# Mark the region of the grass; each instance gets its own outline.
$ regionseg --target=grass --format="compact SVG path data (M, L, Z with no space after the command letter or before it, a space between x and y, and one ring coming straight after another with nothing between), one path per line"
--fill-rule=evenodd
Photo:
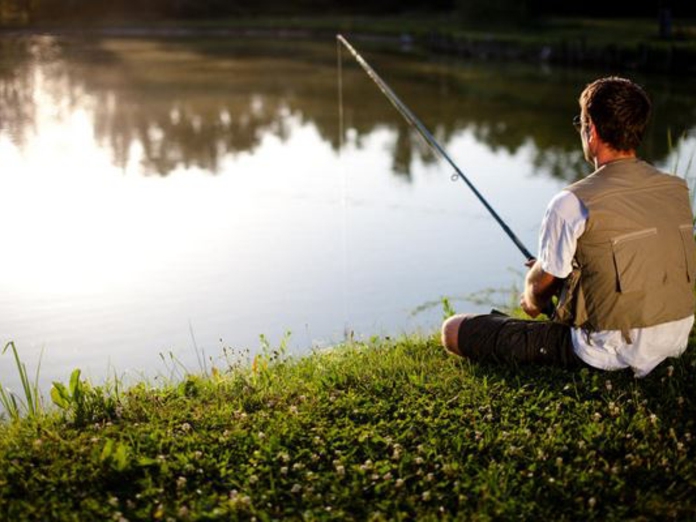
M238 364L210 369L207 376L190 376L157 389L144 383L127 389L91 387L75 372L57 402L62 408L10 420L0 426L0 520L231 520L239 519L372 520L508 520L620 520L693 519L696 514L696 338L682 358L664 363L645 379L637 380L625 372L566 371L550 368L480 366L445 354L435 336L369 340L296 359L287 358L281 349L258 356L251 367Z
M18 421L23 412L30 417L36 417L42 410L42 404L38 384L38 379L40 371L40 359L38 364L34 381L30 381L25 364L21 362L17 349L14 342L8 342L2 350L3 355L11 348L22 388L23 398L19 396L15 393L0 386L0 405L13 421Z

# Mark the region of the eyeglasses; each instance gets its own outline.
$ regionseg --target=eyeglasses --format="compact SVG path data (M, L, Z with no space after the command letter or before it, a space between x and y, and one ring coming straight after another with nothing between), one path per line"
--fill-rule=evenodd
M582 123L581 116L577 115L573 117L572 123L575 128L578 132L580 132L582 127Z

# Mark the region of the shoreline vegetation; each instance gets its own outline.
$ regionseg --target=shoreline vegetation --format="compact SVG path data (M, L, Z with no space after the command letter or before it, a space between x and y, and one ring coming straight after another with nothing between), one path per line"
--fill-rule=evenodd
M259 17L223 18L212 20L187 20L123 19L119 20L60 23L42 23L27 27L7 26L0 30L0 35L39 34L79 35L101 37L200 37L267 36L286 38L332 38L339 33L382 49L433 56L448 56L469 60L526 61L565 66L631 70L687 76L696 74L696 20L688 19L676 21L670 38L660 38L658 24L652 19L546 18L523 27L497 26L468 26L456 17L432 14L422 16L402 15L387 17L328 16L324 17Z
M472 363L445 353L436 335L369 339L294 359L269 346L250 363L229 363L156 387L144 382L124 390L116 379L97 388L81 378L79 370L51 389L51 407L38 398L14 345L9 343L2 358L13 357L29 388L30 409L21 407L21 415L0 423L0 520L274 520L450 520L688 520L696 516L696 338L694 333L683 357L665 362L644 379L635 379L629 371L606 372L521 366L517 368Z

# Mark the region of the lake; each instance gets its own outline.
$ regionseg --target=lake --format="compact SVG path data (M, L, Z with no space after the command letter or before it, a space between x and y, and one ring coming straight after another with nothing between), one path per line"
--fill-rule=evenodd
M443 314L442 297L449 297L458 311L484 311L494 304L509 302L522 281L524 258L462 181L452 182L452 169L429 150L346 51L342 53L343 134L340 127L337 47L335 41L201 36L170 38L6 35L0 37L0 240L0 342L14 341L31 374L42 355L41 386L45 391L53 380L65 381L74 367L96 383L115 375L125 380L169 378L178 365L193 371L224 365L230 357L248 358L268 346L299 355L346 340L438 330ZM588 172L572 122L581 88L597 76L620 72L555 69L546 65L482 64L378 50L369 42L356 39L351 42L440 141L451 157L533 253L546 202L560 189ZM641 155L657 165L686 177L695 176L696 81L633 75L651 93L655 106L653 123ZM16 391L18 383L13 359L8 352L0 358L0 382Z

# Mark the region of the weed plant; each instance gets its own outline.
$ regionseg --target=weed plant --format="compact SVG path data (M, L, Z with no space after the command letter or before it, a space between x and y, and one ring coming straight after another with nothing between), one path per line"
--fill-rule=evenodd
M368 340L292 360L280 350L257 356L253 364L212 369L204 376L191 375L157 389L143 383L125 390L91 387L74 372L67 386L54 388L53 399L61 408L8 421L0 426L0 520L178 520L295 519L318 520L493 520L693 520L696 516L696 352L693 343L681 359L667 361L640 381L627 372L572 371L534 367L505 367L476 364L445 354L436 336Z
M2 350L2 356L11 348L14 360L22 387L23 398L13 391L6 389L0 385L0 405L4 411L13 421L18 421L23 412L30 417L34 417L42 411L42 406L41 397L39 392L38 381L41 363L39 362L33 383L29 378L26 366L21 360L14 342L8 342Z

